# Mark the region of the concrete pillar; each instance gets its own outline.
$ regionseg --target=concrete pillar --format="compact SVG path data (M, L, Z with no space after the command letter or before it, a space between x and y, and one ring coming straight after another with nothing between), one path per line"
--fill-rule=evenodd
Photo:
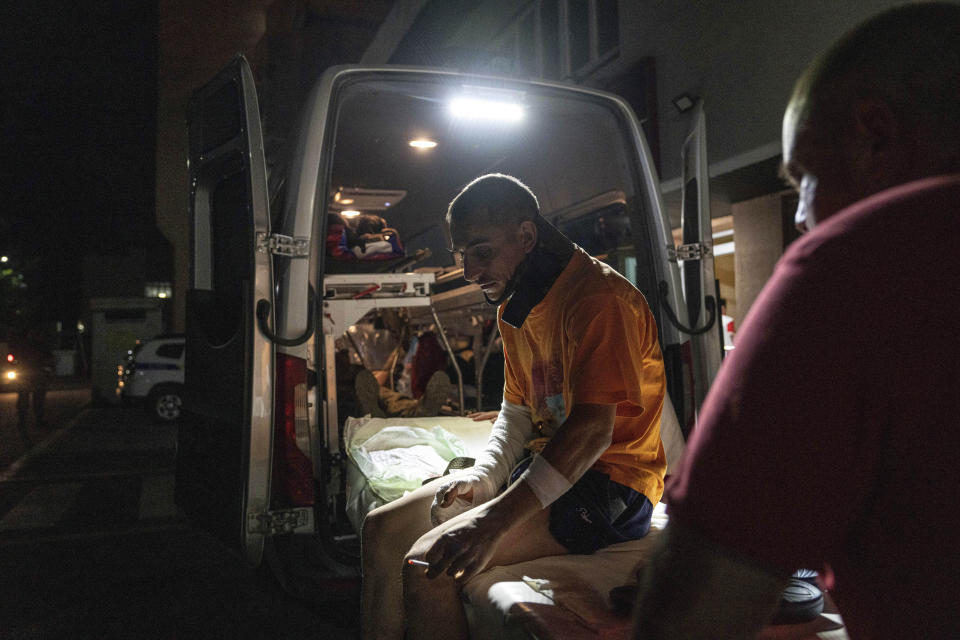
M735 267L737 322L741 324L759 293L773 272L774 267L783 252L782 194L776 193L733 204L734 236L736 240Z

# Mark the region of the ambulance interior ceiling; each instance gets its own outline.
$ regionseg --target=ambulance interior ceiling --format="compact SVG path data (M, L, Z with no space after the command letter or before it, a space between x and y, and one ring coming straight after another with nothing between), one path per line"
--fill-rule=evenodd
M545 216L616 189L630 198L637 191L631 177L631 162L625 148L630 139L620 115L595 99L560 97L557 91L489 93L496 99L521 103L523 116L513 121L497 120L482 112L470 118L451 114L450 100L466 91L484 98L489 94L455 83L376 80L351 84L340 95L331 195L339 188L403 190L407 195L384 209L362 211L382 215L399 233L408 255L421 248L429 248L434 256L420 265L450 265L442 219L449 201L472 179L488 172L501 172L521 178L537 195ZM436 142L434 148L413 148L409 142L418 139Z

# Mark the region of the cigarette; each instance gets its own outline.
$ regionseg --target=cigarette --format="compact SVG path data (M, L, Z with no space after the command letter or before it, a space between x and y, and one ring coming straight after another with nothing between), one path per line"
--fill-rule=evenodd
M408 559L408 564L412 565L416 565L428 567L431 565L427 562L422 560L412 559Z

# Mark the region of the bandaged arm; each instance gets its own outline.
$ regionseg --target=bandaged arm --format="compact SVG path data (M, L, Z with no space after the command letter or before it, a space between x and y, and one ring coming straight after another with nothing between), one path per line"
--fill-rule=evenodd
M492 498L500 487L506 483L510 472L523 455L526 443L531 439L533 432L530 408L504 400L499 414L494 424L486 446L476 460L473 468L477 475L483 479L487 493L484 500Z
M531 439L533 432L530 409L504 400L484 450L480 453L471 469L454 477L438 489L431 510L431 519L434 525L447 520L471 507L487 501L494 497L501 486L505 484L512 469L523 455L525 444ZM468 501L458 499L455 504L450 502L447 495L453 491L459 494L465 493L472 489L473 493L472 500Z

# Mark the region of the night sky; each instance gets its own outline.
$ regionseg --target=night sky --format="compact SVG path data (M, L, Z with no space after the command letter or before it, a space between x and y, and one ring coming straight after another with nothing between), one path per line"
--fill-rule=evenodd
M0 252L19 264L36 265L25 273L31 300L38 304L40 323L74 322L81 312L81 268L83 256L121 252L154 240L154 194L157 64L157 6L149 2L57 2L44 0L18 3L4 2L0 19L2 58L2 113L4 165L0 211Z

